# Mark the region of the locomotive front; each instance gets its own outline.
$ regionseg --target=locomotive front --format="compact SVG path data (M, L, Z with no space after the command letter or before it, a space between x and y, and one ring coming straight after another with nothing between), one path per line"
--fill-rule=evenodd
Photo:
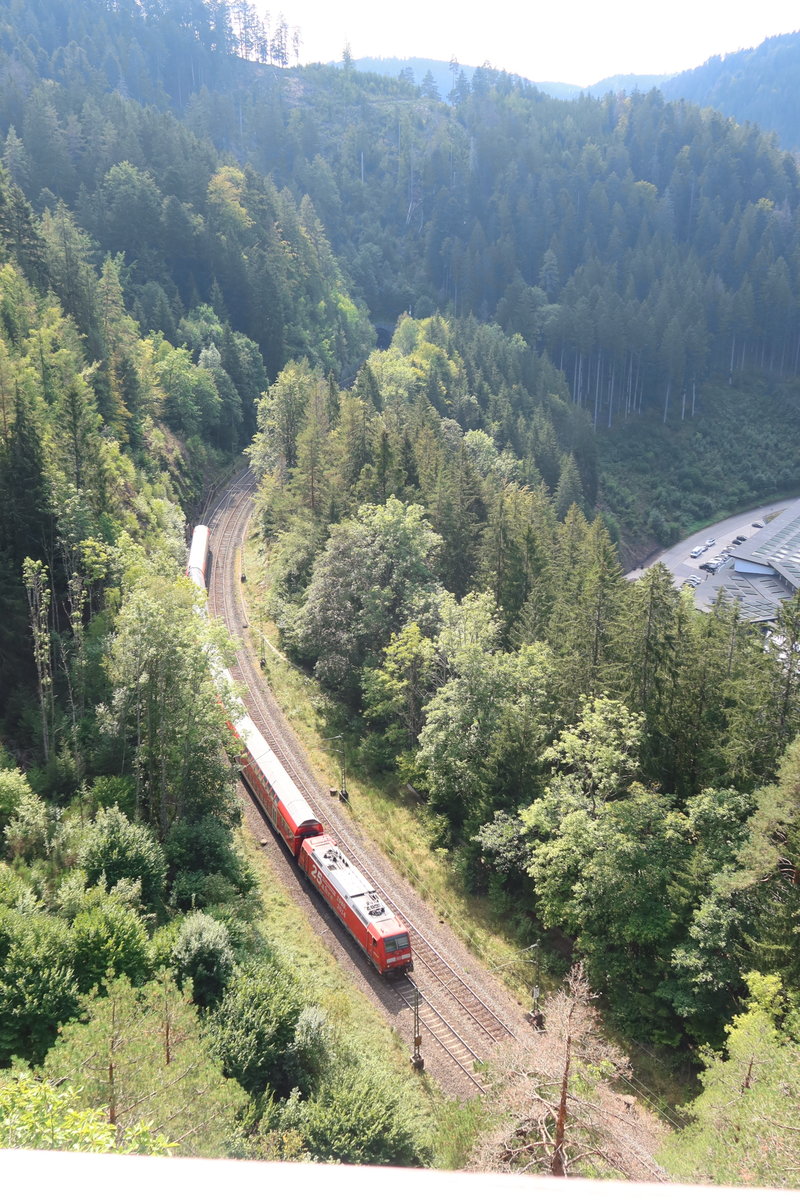
M373 946L373 959L380 972L388 977L401 976L413 971L413 961L409 934L406 928L392 915L390 919L382 920L371 926L369 930Z

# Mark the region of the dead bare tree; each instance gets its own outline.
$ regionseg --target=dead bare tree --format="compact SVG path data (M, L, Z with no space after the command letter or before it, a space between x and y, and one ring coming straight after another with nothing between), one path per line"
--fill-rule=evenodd
M545 1032L531 1033L527 1043L505 1047L505 1057L493 1066L493 1104L499 1121L479 1145L471 1165L477 1170L564 1176L583 1174L591 1166L592 1175L647 1181L667 1179L653 1157L665 1132L657 1118L637 1104L627 1085L624 1093L617 1089L629 1074L623 1054L598 1036L593 999L581 964L570 970L563 989L545 1004Z

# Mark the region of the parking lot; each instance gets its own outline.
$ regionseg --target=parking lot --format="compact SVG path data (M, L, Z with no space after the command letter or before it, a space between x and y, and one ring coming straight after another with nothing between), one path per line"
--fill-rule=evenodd
M766 523L796 501L787 500L774 504L760 507L722 520L692 535L644 564L645 569L657 561L664 563L671 572L678 587L690 581L695 590L697 605L703 609L710 606L721 582L723 573L730 570L732 562L731 553L737 548L736 539L741 546ZM627 578L635 579L643 572L641 567L628 574ZM709 570L715 560L727 556L719 566Z

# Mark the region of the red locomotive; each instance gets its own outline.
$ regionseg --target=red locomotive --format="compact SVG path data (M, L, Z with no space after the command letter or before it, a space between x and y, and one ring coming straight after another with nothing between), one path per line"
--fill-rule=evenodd
M332 836L324 832L324 827L266 740L246 714L228 725L244 746L238 760L242 775L271 825L290 851L304 873L358 943L379 972L387 976L403 975L413 970L412 952L408 931L357 869L350 862ZM206 589L209 545L209 529L199 525L194 531L187 574Z
M412 955L409 934L378 894L351 863L331 835L325 834L304 839L298 859L301 868L362 948L382 975L401 975L413 970Z

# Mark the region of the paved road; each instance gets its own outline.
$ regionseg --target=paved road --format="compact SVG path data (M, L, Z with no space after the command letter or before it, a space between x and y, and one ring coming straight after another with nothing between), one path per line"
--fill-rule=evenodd
M734 538L741 534L748 537L757 532L753 525L754 521L763 521L778 514L797 500L790 499L769 505L762 505L752 510L729 517L693 534L656 557L647 561L647 567L658 561L665 564L672 573L678 586L692 575L698 575L704 582L696 589L697 605L704 608L712 601L720 581L719 577L699 569L701 564L716 556ZM715 544L707 549L696 559L689 557L694 547L704 545L708 538L715 538ZM642 574L641 568L628 573L627 579L636 579Z

